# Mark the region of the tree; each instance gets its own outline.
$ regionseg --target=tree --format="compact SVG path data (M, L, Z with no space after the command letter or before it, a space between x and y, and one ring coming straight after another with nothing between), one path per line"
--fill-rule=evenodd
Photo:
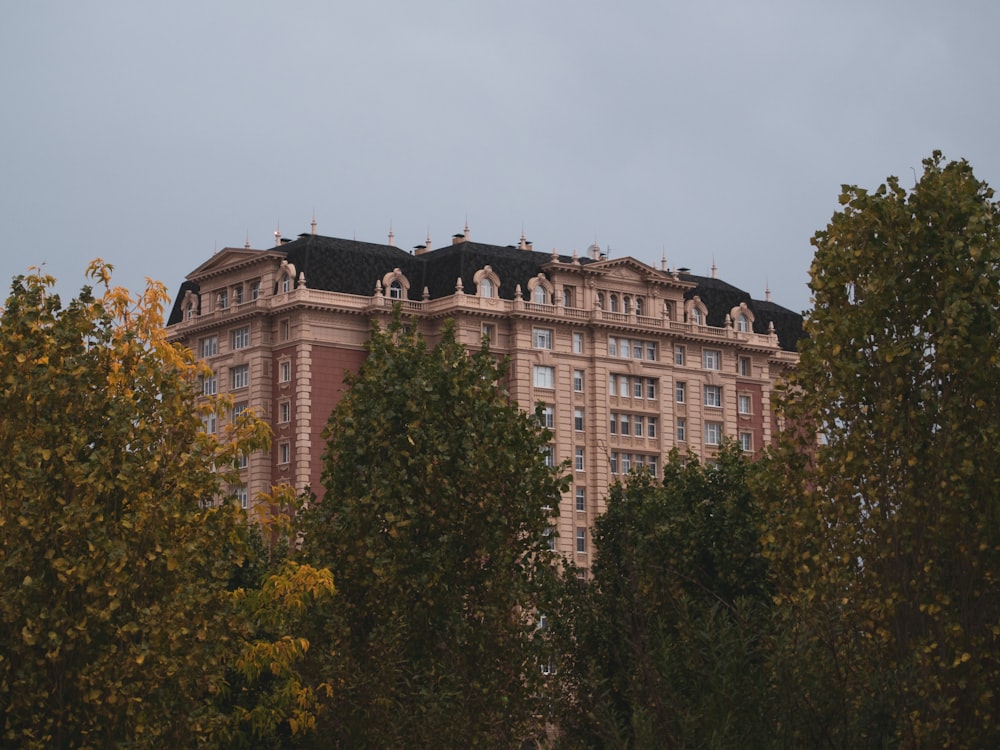
M386 329L373 328L366 359L330 418L323 481L326 496L307 514L304 553L308 560L331 569L338 586L338 607L325 623L325 653L311 652L321 678L332 684L334 699L321 724L323 738L334 738L342 747L507 747L536 723L543 644L534 622L544 610L556 578L555 556L547 540L551 513L567 483L559 469L547 466L542 451L550 437L534 416L521 412L503 388L505 367L484 349L471 354L455 340L453 326L446 326L439 343L431 349L396 317Z
M797 429L788 433L788 448L800 454L786 463L786 500L773 509L769 551L786 582L779 597L800 635L795 640L826 678L820 690L814 675L802 674L803 710L835 746L982 747L1000 744L1000 629L1000 400L1000 211L990 188L976 178L966 161L949 163L936 151L909 192L893 177L873 192L845 185L840 200L843 208L813 240L816 251L810 282L816 300L783 414ZM817 432L823 439L804 453L798 437Z
M586 587L572 586L554 627L565 652L562 678L569 689L560 716L564 746L593 748L771 747L775 740L768 662L769 576L761 548L761 513L755 494L764 468L747 460L732 444L725 446L711 465L673 452L666 463L662 483L638 472L611 487L606 513L597 520L594 534L596 549L592 582Z
M245 606L229 584L249 553L247 518L228 495L238 454L267 446L267 428L249 415L220 437L204 432L202 418L226 405L222 398L197 406L195 391L201 370L188 352L167 341L162 326L163 287L153 283L138 300L110 284L110 267L95 261L88 273L106 289L98 298L88 286L65 308L51 290L54 279L38 274L15 278L0 320L0 486L0 738L6 747L195 747L256 735L248 713L226 704L230 678L239 673L252 682L262 657L284 669L299 656L277 654L285 639L255 639L247 614L263 608ZM277 685L257 691L261 699L279 696L291 683L278 676ZM287 700L274 700L277 721L294 714ZM329 582L308 583L321 591ZM293 641L300 652L308 645Z

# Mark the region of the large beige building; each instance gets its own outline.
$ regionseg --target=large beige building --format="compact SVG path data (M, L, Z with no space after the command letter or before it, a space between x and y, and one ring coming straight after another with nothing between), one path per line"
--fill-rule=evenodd
M630 257L608 259L594 246L582 256L535 252L523 238L517 245L500 246L471 242L468 229L440 249L420 245L411 253L390 244L376 244L319 236L314 231L268 249L224 248L190 273L181 287L169 320L170 337L189 346L215 373L203 383L204 393L229 392L239 410L250 407L269 422L275 434L270 452L250 456L242 470L243 487L233 488L251 510L257 495L283 482L321 494L322 431L343 390L345 371L358 368L372 319L386 319L396 301L433 342L444 319L455 319L459 339L475 349L487 335L492 349L511 358L510 391L523 408L545 405L545 419L552 432L551 461L570 460L574 484L560 504L558 547L586 569L593 548L588 535L614 479L641 465L658 474L665 456L674 447L710 458L723 438L733 438L751 455L770 442L776 429L769 400L775 383L798 360L794 350L801 331L801 316L766 299L761 301L718 279L650 266ZM206 419L206 430L221 430L230 414Z

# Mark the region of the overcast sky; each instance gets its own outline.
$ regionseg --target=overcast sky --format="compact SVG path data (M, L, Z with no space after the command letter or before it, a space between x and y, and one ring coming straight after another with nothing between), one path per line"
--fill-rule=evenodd
M11 277L38 263L57 278L64 296L79 289L87 261L98 256L115 265L115 281L137 291L152 276L175 293L186 274L224 246L268 248L278 228L286 238L308 231L314 212L320 234L385 243L391 223L398 246L442 245L468 221L474 241L515 244L523 231L537 250L582 251L595 240L614 257L626 256L707 273L714 259L721 277L761 298L769 284L775 301L797 310L808 308L809 239L833 214L842 182L874 188L893 173L908 187L933 149L970 161L979 177L1000 187L1000 2L980 1L660 1L350 2L5 2L0 3L0 221L3 233L0 274L5 291Z

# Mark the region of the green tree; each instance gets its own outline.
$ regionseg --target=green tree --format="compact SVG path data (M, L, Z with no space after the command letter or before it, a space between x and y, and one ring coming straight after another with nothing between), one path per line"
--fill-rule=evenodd
M671 453L661 483L640 472L611 487L606 513L597 520L594 534L596 549L592 581L587 587L569 586L567 601L552 625L565 653L562 678L569 692L563 699L560 719L564 746L596 748L771 747L775 741L768 660L768 622L770 599L768 568L761 549L761 513L755 496L763 471L762 465L749 462L732 444L725 446L711 464L700 464L696 457Z
M266 446L269 432L250 416L219 438L202 431L202 416L226 405L220 398L197 407L195 391L200 370L187 352L167 341L162 326L163 287L154 283L137 299L110 284L110 267L95 261L88 273L106 288L100 297L88 286L65 309L51 289L54 279L37 274L15 278L0 320L0 520L0 738L6 747L196 747L256 735L247 711L236 711L226 700L232 674L253 680L260 661L289 668L298 655L280 656L283 639L254 639L249 613L263 608L245 606L229 584L248 555L246 519L236 502L226 501L238 453ZM257 691L262 699L280 696L293 683L281 678L274 687ZM294 718L294 707L277 699L275 710Z
M769 553L782 573L781 606L790 616L786 645L803 656L787 690L801 695L805 722L822 728L831 746L983 747L1000 745L1000 588L1000 362L1000 211L991 191L964 161L947 163L935 152L911 191L892 178L873 192L845 185L840 200L843 207L813 240L816 251L810 278L816 307L806 320L808 334L784 413L794 426L784 480L787 495L773 511ZM821 445L809 445L803 460L802 437L819 433Z
M440 342L431 349L397 318L386 328L373 327L367 358L329 420L324 477L325 498L308 513L304 549L307 558L332 570L338 587L337 611L327 614L324 654L315 647L310 658L333 689L334 699L321 724L322 737L343 747L509 747L537 722L542 644L534 616L545 608L556 581L556 556L547 543L550 510L567 484L559 469L547 466L541 451L550 437L533 416L520 411L503 387L506 368L484 349L471 354L455 340L453 326L445 326Z

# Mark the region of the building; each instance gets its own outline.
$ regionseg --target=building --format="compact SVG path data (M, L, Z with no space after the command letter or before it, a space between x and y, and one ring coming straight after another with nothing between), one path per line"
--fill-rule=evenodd
M475 349L486 335L492 349L510 358L510 391L525 409L544 403L544 420L554 433L549 461L570 460L574 484L560 505L558 547L586 569L592 549L588 531L603 508L609 484L638 465L658 474L665 456L674 447L710 458L724 436L735 439L750 454L771 443L776 427L769 399L777 380L797 362L796 343L801 334L801 316L768 300L754 300L745 292L714 277L695 276L682 269L654 268L630 257L608 259L595 245L583 256L536 252L523 237L517 245L497 246L470 241L468 228L444 247L417 246L412 253L387 245L319 236L314 231L268 249L224 248L188 275L180 290L168 321L170 338L188 345L215 373L202 384L205 394L230 392L237 413L249 406L272 425L274 436L270 453L250 456L241 472L245 484L235 490L252 511L258 494L282 482L321 493L322 432L344 386L344 373L360 366L372 319L386 319L397 302L432 343L443 320L455 319L458 339ZM231 414L207 419L206 430L221 429Z

